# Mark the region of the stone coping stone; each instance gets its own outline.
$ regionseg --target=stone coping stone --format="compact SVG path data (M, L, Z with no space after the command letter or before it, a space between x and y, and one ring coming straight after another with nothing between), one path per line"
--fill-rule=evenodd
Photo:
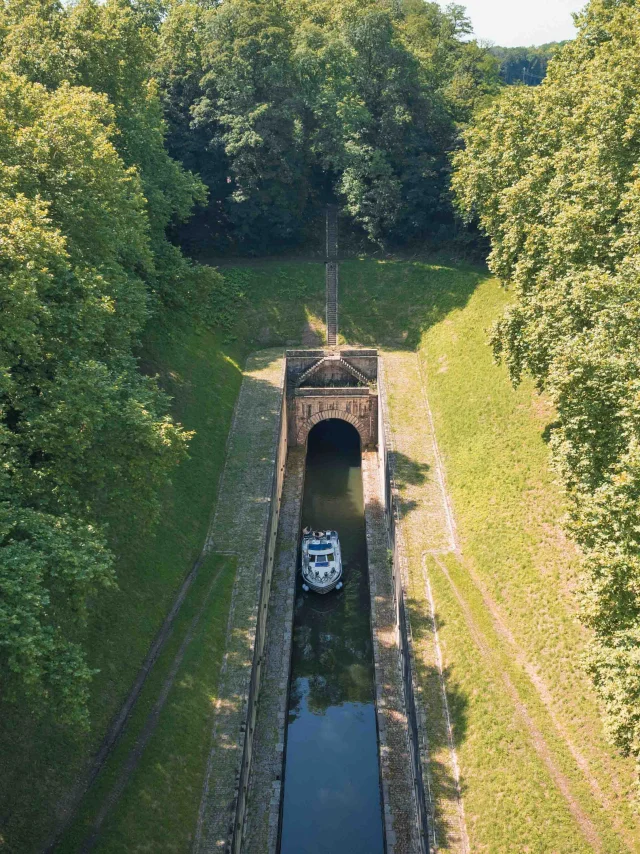
M323 386L313 387L309 386L307 387L297 388L294 392L294 397L327 397L325 396L350 397L357 396L364 397L368 397L372 392L371 388L359 386L347 387L337 387Z
M277 854L279 821L284 771L284 756L294 613L295 585L300 533L300 520L305 468L305 449L293 447L288 453L277 536L276 553L268 611L267 629L261 685L253 746L253 751L242 849L242 854Z
M315 357L320 358L332 355L343 355L347 357L378 357L378 350L374 348L368 349L354 349L337 347L339 348L313 349L286 349L286 358L306 358Z

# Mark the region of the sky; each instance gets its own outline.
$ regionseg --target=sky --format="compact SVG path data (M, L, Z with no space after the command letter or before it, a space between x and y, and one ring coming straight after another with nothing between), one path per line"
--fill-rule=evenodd
M465 6L473 24L476 38L506 47L535 45L572 38L575 34L571 13L582 9L587 0L457 0L460 4Z

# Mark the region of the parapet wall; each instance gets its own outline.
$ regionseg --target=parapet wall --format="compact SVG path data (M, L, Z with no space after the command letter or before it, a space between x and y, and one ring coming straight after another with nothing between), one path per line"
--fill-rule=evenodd
M325 349L313 349L305 350L286 350L287 368L287 382L294 382L306 371L323 358L336 355L336 351ZM344 348L338 351L337 355L360 372L371 381L376 381L378 373L378 350L373 348L363 349Z

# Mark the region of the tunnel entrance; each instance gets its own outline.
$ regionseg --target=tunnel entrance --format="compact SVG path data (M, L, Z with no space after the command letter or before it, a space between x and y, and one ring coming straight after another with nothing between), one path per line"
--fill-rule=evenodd
M374 675L359 432L348 421L333 419L320 421L309 432L301 523L316 529L337 529L341 541L345 589L325 595L302 592L300 577L297 573L283 799L280 834L280 854L382 854L384 848L376 718L374 699Z

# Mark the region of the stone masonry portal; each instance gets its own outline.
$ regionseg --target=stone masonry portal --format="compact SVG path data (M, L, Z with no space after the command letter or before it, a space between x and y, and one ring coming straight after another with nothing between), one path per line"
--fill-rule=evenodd
M291 350L286 353L287 373L287 404L289 445L306 446L308 435L313 426L323 420L335 418L349 422L358 430L363 448L376 448L378 441L378 352L374 349L343 349L338 351L332 350Z

